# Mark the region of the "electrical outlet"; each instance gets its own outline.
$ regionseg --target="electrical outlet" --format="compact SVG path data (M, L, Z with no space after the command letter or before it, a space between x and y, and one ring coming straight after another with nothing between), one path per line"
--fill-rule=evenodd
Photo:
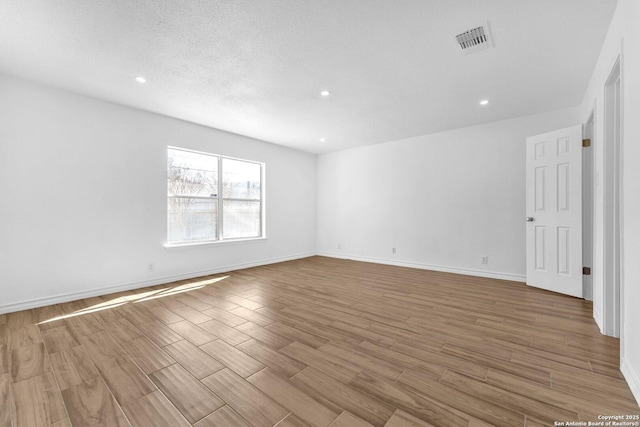
M337 246L338 249L342 249L342 245L340 242Z
M396 249L394 246L392 249L392 254L396 254Z
M481 263L484 264L488 264L488 256L486 255L484 256L482 256L482 258Z
M155 269L155 264L152 260L152 262L149 262L147 266L147 271L149 272L153 272Z

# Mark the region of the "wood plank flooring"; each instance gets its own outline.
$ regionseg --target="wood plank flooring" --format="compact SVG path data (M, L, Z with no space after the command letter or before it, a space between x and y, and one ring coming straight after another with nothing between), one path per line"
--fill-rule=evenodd
M590 302L527 287L519 283L319 257L311 258L226 273L24 311L0 315L0 427L61 426L280 426L385 427L430 426L552 426L557 421L597 421L598 415L640 414L640 410L619 370L619 340L601 335L592 319Z

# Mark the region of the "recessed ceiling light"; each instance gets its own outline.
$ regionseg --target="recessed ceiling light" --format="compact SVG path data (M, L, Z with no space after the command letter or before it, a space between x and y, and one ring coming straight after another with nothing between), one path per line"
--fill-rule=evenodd
M327 90L324 90L320 92L321 96L326 97L328 97L331 93L331 92Z
M483 101L482 99L479 103L484 106L484 105L488 105L489 104L489 100L485 99Z
M135 79L138 83L142 83L140 84L146 83L146 81L147 81L145 77L141 76L137 76Z
M319 141L323 143L327 141L326 140L325 138L320 138Z

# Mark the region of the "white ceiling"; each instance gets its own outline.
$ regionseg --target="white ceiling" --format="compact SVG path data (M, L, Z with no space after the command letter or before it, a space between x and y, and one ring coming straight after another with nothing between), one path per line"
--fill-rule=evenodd
M576 105L581 103L617 0L165 0L0 0L0 73L37 81L92 96L314 153L319 153L383 142ZM488 20L494 44L492 49L466 56L459 53L454 35ZM492 100L486 108L477 104L483 97ZM134 82L138 74L149 80L143 85ZM319 95L323 88L332 92L326 99Z

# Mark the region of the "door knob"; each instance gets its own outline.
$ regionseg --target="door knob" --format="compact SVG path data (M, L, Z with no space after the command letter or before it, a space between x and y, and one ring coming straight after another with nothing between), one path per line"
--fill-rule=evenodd
M525 217L525 221L529 222L533 222L534 220L534 218L532 217Z

